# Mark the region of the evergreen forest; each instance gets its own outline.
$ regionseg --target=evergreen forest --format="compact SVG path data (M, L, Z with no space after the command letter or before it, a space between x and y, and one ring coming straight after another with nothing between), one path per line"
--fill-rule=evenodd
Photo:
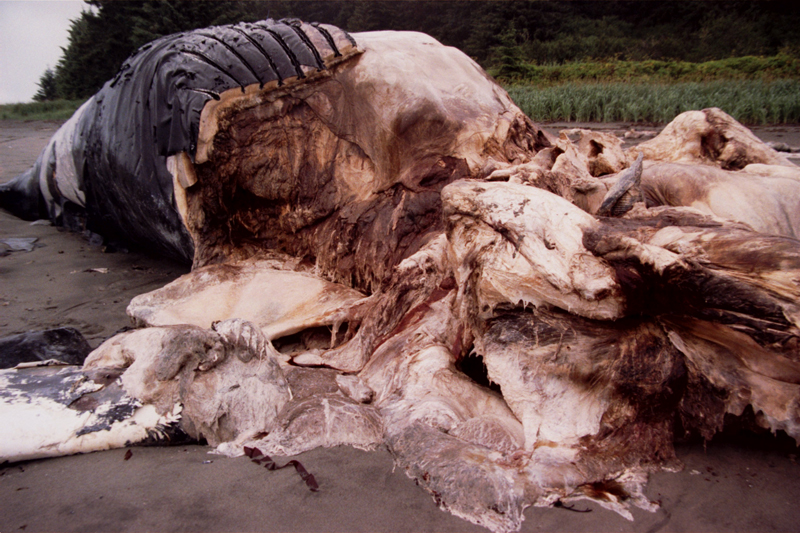
M491 0L372 0L85 0L88 8L70 24L69 42L55 68L42 73L35 101L82 100L91 96L113 77L125 59L139 47L160 36L201 27L270 18L292 18L334 24L352 33L375 30L408 30L426 32L443 43L461 49L517 95L517 87L558 90L565 85L707 83L733 81L763 84L756 88L780 81L794 112L775 111L784 120L800 119L800 11L788 0Z

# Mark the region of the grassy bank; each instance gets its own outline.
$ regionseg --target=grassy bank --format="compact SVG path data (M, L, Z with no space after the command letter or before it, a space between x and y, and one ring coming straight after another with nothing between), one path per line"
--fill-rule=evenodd
M534 121L670 122L677 114L688 110L719 107L744 124L767 124L800 123L800 79L778 79L773 81L757 80L739 80L667 83L661 82L636 83L619 81L611 82L570 82L554 85L538 85L518 82L504 85L513 100ZM0 105L0 120L67 120L83 102L79 100L69 101L59 101Z
M779 54L771 57L744 56L697 63L682 61L661 61L655 60L633 61L593 61L571 62L555 65L536 65L513 60L488 70L491 75L508 83L522 83L543 87L571 83L663 83L667 84L693 82L732 81L773 81L781 79L800 79L800 59L786 54Z
M67 120L85 100L56 100L54 101L25 103L9 104L0 105L0 120L19 120L23 121L34 120Z
M767 124L800 123L800 80L785 79L768 82L759 80L671 83L570 83L539 88L529 84L512 84L505 87L516 104L534 121L594 121L669 122L678 114L688 110L718 107L745 124Z

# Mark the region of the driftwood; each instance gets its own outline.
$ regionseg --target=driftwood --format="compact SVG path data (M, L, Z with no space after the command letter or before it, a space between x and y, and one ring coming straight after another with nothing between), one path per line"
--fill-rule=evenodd
M290 455L319 446L347 444L367 449L386 443L400 465L448 511L494 530L518 530L526 507L590 498L630 518L629 505L655 509L642 492L648 471L678 467L672 442L687 431L711 439L729 417L751 412L757 425L800 439L800 307L797 168L717 108L683 114L656 137L624 153L615 137L574 130L554 139L538 129L468 57L421 34L384 32L349 35L327 26L328 40L312 26L268 21L262 25L218 28L179 37L168 50L211 56L217 65L235 49L244 58L269 31L314 34L289 46L318 52L298 74L222 87L193 87L203 98L188 123L164 116L153 161L158 187L132 170L110 175L88 158L70 166L59 155L79 153L64 147L80 118L66 125L33 173L4 188L4 198L22 209L41 204L58 221L70 210L92 221L168 209L157 224L126 234L193 261L193 271L159 290L134 299L127 310L139 328L108 340L90 355L83 368L84 378L121 384L128 397L168 418L179 412L182 430L234 456L250 449ZM152 59L142 51L101 95L114 99L115 84L137 83L161 49L155 45ZM139 194L131 205L92 204L95 192L110 179ZM60 186L77 166L87 189ZM47 455L35 442L9 459ZM99 141L88 153L116 154L117 146ZM251 70L272 68L264 53ZM164 95L180 87L162 76ZM206 49L193 48L210 31ZM18 398L4 412L13 420ZM89 442L84 451L114 444Z

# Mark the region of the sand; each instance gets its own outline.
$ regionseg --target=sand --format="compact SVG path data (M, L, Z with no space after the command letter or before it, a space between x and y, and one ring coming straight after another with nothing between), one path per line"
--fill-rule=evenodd
M346 447L314 450L297 457L318 480L320 492L310 492L291 468L271 473L242 457L234 459L209 454L210 448L193 445L161 448L135 448L127 461L125 449L0 466L0 532L39 531L478 531L484 530L438 509L430 496L397 468L386 448L367 452ZM588 501L574 505L585 514L557 508L529 508L522 531L800 531L800 469L797 449L789 437L741 433L721 436L706 445L696 441L679 444L676 451L686 468L676 473L665 472L652 475L645 494L662 505L654 514L633 508L633 523ZM36 237L38 247L31 252L15 252L0 259L0 336L66 325L79 329L93 347L130 323L124 311L133 296L159 287L189 270L187 266L133 251L108 253L81 236L46 225L32 225L0 210L0 237ZM31 165L59 124L48 122L0 122L0 183L12 178ZM800 147L800 126L753 128L760 138ZM629 124L581 125L623 133L632 129ZM637 133L654 134L658 126L636 126ZM576 124L551 124L544 126L553 133Z

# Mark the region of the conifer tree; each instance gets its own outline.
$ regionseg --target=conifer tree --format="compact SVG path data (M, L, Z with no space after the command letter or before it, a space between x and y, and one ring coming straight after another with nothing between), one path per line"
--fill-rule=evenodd
M48 67L41 77L38 83L39 89L33 97L33 100L38 102L54 100L58 98L55 73L52 69Z

